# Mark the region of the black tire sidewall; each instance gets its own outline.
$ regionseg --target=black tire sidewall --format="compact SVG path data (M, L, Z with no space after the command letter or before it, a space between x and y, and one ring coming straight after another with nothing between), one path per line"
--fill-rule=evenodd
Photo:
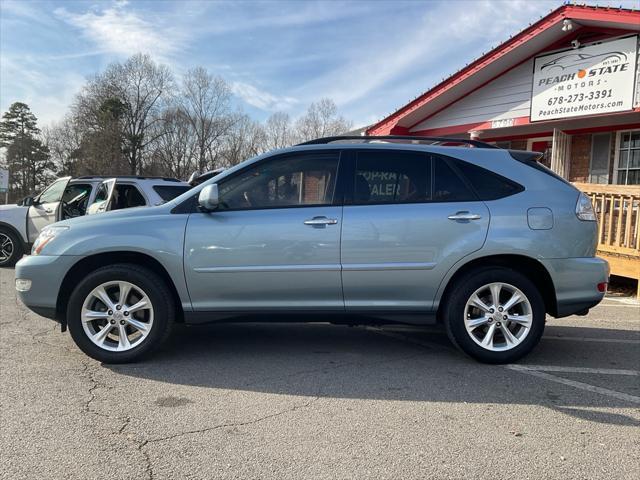
M152 271L136 265L117 264L112 266L103 267L87 275L76 287L71 295L67 308L67 323L71 336L78 347L89 356L103 363L129 363L144 358L161 345L167 337L174 322L174 308L172 296L163 280ZM141 344L126 352L115 352L102 349L93 343L87 336L82 324L81 311L84 301L91 291L99 285L111 281L126 281L140 287L148 296L152 304L154 311L153 325L151 331Z
M6 235L10 238L13 243L14 248L12 254L9 259L2 263L0 263L0 268L10 268L14 266L22 256L24 252L23 243L20 238L16 237L15 233L10 230L4 228L0 228L0 233Z
M444 317L448 335L454 344L464 352L475 359L485 363L499 364L515 362L529 353L539 342L544 330L546 312L543 298L533 282L519 272L507 268L492 267L474 271L460 279L455 285L445 304ZM507 351L492 351L485 349L476 343L467 332L464 321L464 311L467 301L476 290L492 282L499 282L509 284L521 290L527 296L532 308L532 324L531 329L526 338L516 347Z

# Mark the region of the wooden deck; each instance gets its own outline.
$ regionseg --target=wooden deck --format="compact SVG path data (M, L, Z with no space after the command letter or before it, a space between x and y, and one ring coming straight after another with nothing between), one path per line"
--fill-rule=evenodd
M575 183L575 186L584 192L590 197L598 219L598 255L609 262L611 269L611 274L638 280L638 298L640 298L640 185L627 186L581 183Z

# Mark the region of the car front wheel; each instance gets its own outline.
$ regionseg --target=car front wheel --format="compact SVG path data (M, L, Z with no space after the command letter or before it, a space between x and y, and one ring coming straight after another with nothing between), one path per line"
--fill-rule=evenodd
M544 330L545 318L545 309L543 299L535 285L525 276L511 269L494 267L474 271L459 280L445 305L444 316L448 334L453 343L470 356L485 363L508 363L516 361L530 352L538 343Z
M23 252L22 244L19 239L11 231L4 229L0 229L0 267L13 267L22 256Z
M81 350L94 359L106 363L126 363L136 361L152 352L168 337L174 322L174 307L171 293L162 279L152 271L137 265L119 264L101 268L91 273L77 285L70 298L67 311L67 322L72 338Z

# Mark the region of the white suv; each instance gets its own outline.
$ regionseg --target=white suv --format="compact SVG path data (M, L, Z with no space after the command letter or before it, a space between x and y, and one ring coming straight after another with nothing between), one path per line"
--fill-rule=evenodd
M190 189L190 184L173 178L159 177L123 176L108 178L97 176L84 176L76 178L66 177L58 179L38 195L26 197L15 205L0 205L0 267L11 267L27 252L43 228L55 222L88 214L133 207L158 205L170 200Z

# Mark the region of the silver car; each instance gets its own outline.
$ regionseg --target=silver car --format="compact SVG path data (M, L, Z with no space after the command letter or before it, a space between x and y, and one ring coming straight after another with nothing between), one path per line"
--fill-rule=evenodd
M156 207L119 211L62 221L44 230L34 244L32 254L16 264L16 287L23 302L36 313L59 321L86 354L105 363L132 362L152 352L168 337L175 322L192 324L248 317L269 321L294 320L344 323L397 322L412 324L443 323L452 341L470 356L488 363L514 362L526 354L541 340L547 314L556 317L585 313L604 298L608 279L608 263L595 257L597 224L589 198L537 162L537 153L502 150L476 141L387 137L326 138L256 157L225 171L170 202Z
M58 221L111 210L160 204L170 200L190 189L191 185L172 178L162 177L120 176L106 179L101 176L82 176L76 178L64 177L57 180L39 194L26 197L15 205L0 205L0 267L11 267L28 251L37 237L45 227Z

